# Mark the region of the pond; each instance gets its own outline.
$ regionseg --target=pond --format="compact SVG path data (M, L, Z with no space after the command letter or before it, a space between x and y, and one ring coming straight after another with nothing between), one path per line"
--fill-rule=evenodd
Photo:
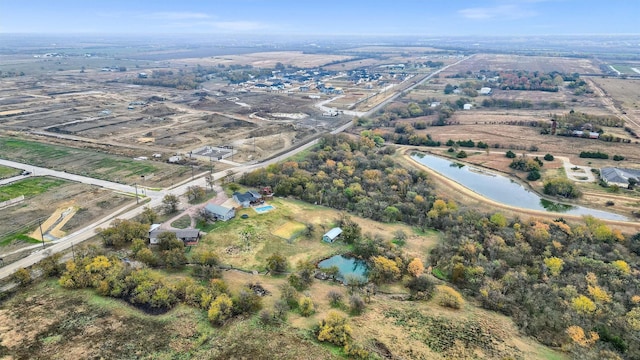
M545 211L575 215L591 215L597 218L603 219L629 221L625 216L605 211L567 204L557 203L543 198L510 178L475 167L466 165L424 153L413 153L411 158L450 179L487 198L506 205L534 210Z
M340 255L336 255L318 263L318 268L328 268L334 266L338 266L339 272L337 279L346 284L346 280L347 276L352 275L357 277L364 281L367 281L368 267L365 261L360 259Z

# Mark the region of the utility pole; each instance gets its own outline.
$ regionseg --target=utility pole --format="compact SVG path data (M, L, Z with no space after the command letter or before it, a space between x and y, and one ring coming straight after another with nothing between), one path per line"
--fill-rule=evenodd
M73 242L71 242L72 252L74 263L76 259L75 257L75 253L74 246Z
M45 244L43 232L42 227L42 220L40 219L38 219L40 232L41 232L41 236L43 248L45 248Z
M194 177L194 167L195 166L191 165L192 179L193 181Z
M136 202L138 204L139 204L138 191L137 187L137 183L134 183L135 190Z

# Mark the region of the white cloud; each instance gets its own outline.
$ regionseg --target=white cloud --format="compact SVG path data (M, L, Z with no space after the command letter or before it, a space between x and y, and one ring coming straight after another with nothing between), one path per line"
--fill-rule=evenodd
M141 17L149 19L164 20L197 20L208 19L212 17L207 14L203 13L191 12L153 12L155 13L150 13L142 15Z
M507 5L502 5L491 7L484 7L468 8L459 10L458 13L462 16L468 19L479 20L484 20L497 18L502 19L514 20L536 16L537 12L533 10L519 6L515 4L509 4Z

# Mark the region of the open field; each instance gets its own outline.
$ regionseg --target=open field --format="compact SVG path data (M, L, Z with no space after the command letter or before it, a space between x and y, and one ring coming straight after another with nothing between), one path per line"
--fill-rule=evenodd
M26 179L20 180L10 184L6 185L0 187L0 202L15 198L24 195L26 199L45 192L52 189L69 183L66 180L44 177L32 177Z
M8 150L1 155L6 159L39 166L117 182L133 182L140 181L140 177L144 175L148 180L144 184L151 185L168 185L186 177L189 168L148 160L138 161L133 159L84 149L73 148L62 145L49 144L13 137L0 137L0 146Z
M226 66L233 65L249 65L259 68L273 68L278 63L303 68L310 68L321 67L327 63L349 59L351 56L323 54L306 54L300 51L276 51L274 52L263 52L238 55L233 55L215 56L207 58L183 59L178 60L177 62L192 65L199 64L204 66L208 66L222 64Z
M442 74L443 77L450 74L456 74L461 72L487 70L499 71L508 70L522 70L546 72L557 71L567 73L594 74L599 74L601 70L589 59L568 58L556 57L530 56L495 54L477 54L473 58L458 65L450 68Z
M17 175L20 174L20 170L18 169L0 165L0 179L9 178Z

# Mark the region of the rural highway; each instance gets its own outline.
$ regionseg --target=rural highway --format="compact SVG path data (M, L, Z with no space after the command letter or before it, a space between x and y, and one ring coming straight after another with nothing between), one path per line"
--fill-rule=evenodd
M120 209L66 236L51 242L54 243L45 249L36 250L30 255L17 261L0 268L0 280L5 279L21 268L25 268L33 265L52 254L67 250L73 246L94 236L96 228L108 228L115 219L130 219L139 215L143 210L144 206L136 206L130 210ZM11 161L0 159L0 165L32 171L32 176L50 176L102 187L111 190L132 195L136 193L136 188L132 186L49 169ZM198 178L187 180L170 188L159 191L146 190L146 195L150 200L146 205L152 208L161 206L163 197L168 194L180 196L184 194L188 186L197 185L207 187L202 173ZM318 138L283 154L265 161L253 164L247 164L231 169L235 175L240 175L281 161L312 147L318 143ZM368 116L385 106L403 93L411 90L441 72L470 58L470 56L433 72L419 81L385 100L362 115ZM332 130L330 134L338 134L350 128L354 124L350 121ZM214 179L218 180L227 175L229 170L225 170L213 174Z

